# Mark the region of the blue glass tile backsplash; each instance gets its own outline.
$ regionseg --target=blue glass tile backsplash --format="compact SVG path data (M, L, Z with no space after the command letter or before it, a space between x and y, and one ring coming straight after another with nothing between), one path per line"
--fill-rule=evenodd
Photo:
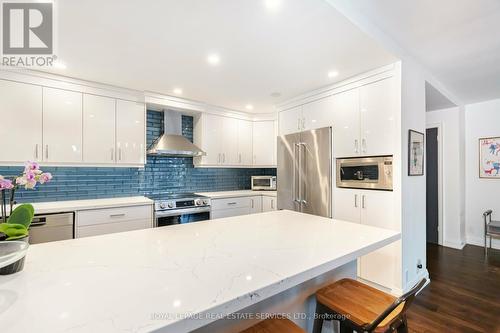
M276 169L242 169L220 168L193 168L192 158L180 158L148 156L145 169L133 168L61 167L43 167L44 171L53 173L54 178L52 182L32 190L19 190L16 196L17 202L36 202L104 198L144 195L157 195L164 192L173 193L250 189L250 176L255 175L276 175ZM163 113L154 111L147 111L147 142L149 146L163 131ZM182 123L183 135L193 141L193 118L189 116L182 116ZM12 167L0 166L0 175L7 176L14 176L22 172L22 167Z

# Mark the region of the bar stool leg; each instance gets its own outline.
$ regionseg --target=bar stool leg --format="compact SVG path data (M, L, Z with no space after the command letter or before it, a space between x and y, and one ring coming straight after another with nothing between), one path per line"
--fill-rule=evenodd
M340 322L339 320L340 326L340 333L353 333L353 329L348 326L346 322L341 320Z
M321 333L322 331L323 326L324 318L326 314L326 310L324 306L322 304L318 303L316 305L316 316L314 320L313 331L313 333Z

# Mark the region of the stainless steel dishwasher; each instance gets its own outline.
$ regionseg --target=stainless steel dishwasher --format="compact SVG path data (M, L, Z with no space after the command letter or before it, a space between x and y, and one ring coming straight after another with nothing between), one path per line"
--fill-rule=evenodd
M29 243L33 244L70 239L74 239L74 213L59 213L57 214L39 215L35 216L29 230Z

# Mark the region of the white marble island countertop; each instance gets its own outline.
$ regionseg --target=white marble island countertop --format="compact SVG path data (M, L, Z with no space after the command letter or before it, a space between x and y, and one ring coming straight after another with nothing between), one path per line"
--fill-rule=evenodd
M358 257L400 239L398 232L287 211L275 211L266 213L108 235L34 245L29 250L24 270L14 275L0 277L0 324L3 332L148 332L156 330L178 333L187 332L216 320L218 314L233 313L354 260ZM194 315L197 319L185 319L189 315Z

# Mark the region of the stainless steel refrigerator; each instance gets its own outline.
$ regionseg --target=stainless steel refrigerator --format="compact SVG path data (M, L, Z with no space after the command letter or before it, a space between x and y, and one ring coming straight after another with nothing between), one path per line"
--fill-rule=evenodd
M278 209L286 209L326 217L332 218L332 127L318 129L285 135L278 138L277 162L278 166L277 173L277 203Z

